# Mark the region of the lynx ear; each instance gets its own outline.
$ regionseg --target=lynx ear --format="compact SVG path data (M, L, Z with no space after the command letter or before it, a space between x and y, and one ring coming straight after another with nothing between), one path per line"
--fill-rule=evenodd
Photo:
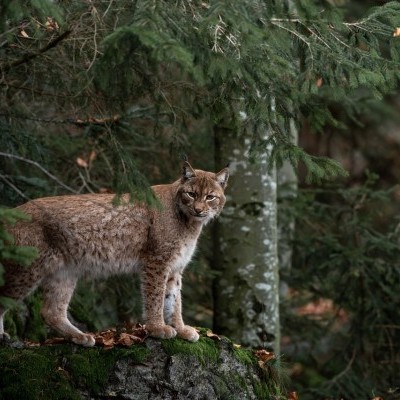
M182 168L182 178L183 180L187 180L196 176L196 174L194 170L191 166L188 161L184 161Z
M228 179L229 177L229 171L228 167L226 167L219 172L215 174L215 177L217 181L222 187L224 189L226 188Z

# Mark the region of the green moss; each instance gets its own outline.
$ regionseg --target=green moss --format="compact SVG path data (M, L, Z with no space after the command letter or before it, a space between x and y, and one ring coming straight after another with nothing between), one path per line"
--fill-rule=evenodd
M237 360L243 364L250 365L254 365L258 364L256 359L250 350L246 349L233 347L233 354Z
M136 345L126 349L115 348L107 350L97 348L87 349L79 349L77 352L66 357L67 362L65 367L70 374L73 381L80 387L84 388L92 393L98 393L105 387L111 370L117 360L126 357L130 357L136 362L141 363L149 356L150 352L145 346L140 345Z
M166 353L171 356L177 354L194 355L203 365L210 361L215 362L218 360L220 351L215 342L207 337L200 337L199 341L194 343L183 340L184 339L177 338L165 340L162 340L162 345Z
M252 383L254 390L257 399L266 399L264 400L275 399L277 400L281 398L279 397L274 397L277 395L275 391L271 391L269 387L265 382L259 381L253 381Z
M222 378L215 375L212 384L215 392L218 396L218 399L223 400L233 400L232 397L232 387L227 380L225 380Z
M150 352L144 345L136 345L127 349L115 348L108 350L97 348L86 349L68 345L60 345L58 346L46 346L29 349L0 348L0 400L40 400L44 399L59 400L73 400L82 398L76 391L77 387L94 394L99 393L107 383L110 372L117 359L128 357L139 363L145 361Z
M0 399L9 400L18 400L22 399L27 400L52 399L61 400L68 399L70 400L81 399L70 385L64 370L58 366L55 358L52 349L48 348L38 351L38 349L24 349L20 350L5 348L0 350Z

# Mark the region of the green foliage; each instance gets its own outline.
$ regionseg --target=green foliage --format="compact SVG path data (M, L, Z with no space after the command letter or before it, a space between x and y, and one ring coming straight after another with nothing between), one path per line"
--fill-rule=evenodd
M7 232L7 225L13 225L19 220L29 220L29 218L21 212L15 209L0 208L0 285L4 284L3 277L3 266L4 262L9 262L27 266L37 257L37 251L35 248L26 246L17 246L13 244L14 240L11 234Z
M287 127L291 117L321 132L327 125L345 127L332 110L338 106L351 119L357 119L360 91L369 99L379 98L399 87L399 38L393 36L394 28L400 26L398 1L371 10L357 21L348 20L344 8L333 7L324 1L296 1L289 7L286 2L189 2L185 0L174 2L141 0L133 4L126 0L119 1L118 7L95 0L90 6L77 2L55 4L40 0L29 6L22 2L2 3L4 17L13 29L6 38L7 50L0 62L6 84L0 87L4 95L1 104L0 128L10 138L19 136L19 145L7 140L4 149L11 154L22 154L23 136L34 131L38 145L49 150L50 157L31 156L38 163L46 162L69 181L76 192L112 187L118 194L128 191L132 200L155 202L146 180L136 171L143 166L136 162L137 148L146 137L155 144L151 133L159 134L156 141L179 152L190 147L185 138L188 128L199 118L207 118L210 126L228 120L239 134L251 124L255 126L252 151L264 153L268 147L259 138L260 130L268 132L268 144L272 146L271 164L288 158L296 167L301 162L309 169L309 178L321 179L343 174L343 170L334 162L313 157L293 145ZM42 181L34 181L30 172L16 173L15 168L22 168L14 163L4 169L13 171L3 183L6 188L45 185ZM23 28L29 38L21 37L18 19L37 12L42 16L55 18L60 26L39 24L29 18ZM68 143L75 142L77 146L60 160L53 153L57 141L67 132ZM76 167L75 159L94 150L101 155L87 167ZM67 40L61 36L72 28ZM49 123L52 131L59 135L48 135ZM82 147L77 155L78 140ZM32 76L27 84L25 76ZM55 41L55 46L45 47Z
M398 226L398 219L392 217L387 207L393 191L377 190L375 186L376 176L370 174L364 185L348 189L338 186L302 191L296 203L295 213L298 222L294 243L294 265L290 275L283 277L297 293L291 300L289 319L284 322L287 331L294 332L292 338L295 343L309 343L310 351L297 356L304 366L304 376L308 376L304 387L314 388L314 394L304 398L315 398L315 394L335 397L366 398L374 393L388 399L390 390L396 386L398 371L396 363L400 340L398 327L395 322L400 308L399 297L395 294L400 283L400 250ZM295 308L321 298L331 306L318 314L310 314L308 319L292 313Z
M8 30L12 24L18 23L28 17L37 17L45 23L46 17L52 17L61 22L62 18L61 10L51 0L32 0L29 2L18 0L13 1L1 0L0 3L0 31L1 33Z

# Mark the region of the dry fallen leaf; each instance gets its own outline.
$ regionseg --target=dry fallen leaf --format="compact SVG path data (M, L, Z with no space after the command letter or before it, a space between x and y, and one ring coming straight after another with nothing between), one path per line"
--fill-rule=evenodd
M21 36L27 38L29 38L29 36L26 32L25 30L21 30L20 33Z
M393 35L393 37L399 37L400 35L400 27L398 27L394 30Z
M131 346L136 343L142 343L143 341L140 337L130 334L124 332L122 333L121 333L117 342L115 343L117 344L125 346Z
M45 27L47 31L52 31L60 29L58 24L53 18L49 17L47 17L47 21L45 23Z
M286 400L298 400L298 397L297 392L289 392L288 395L288 399Z
M88 163L83 159L79 157L77 157L76 161L77 165L81 167L86 168L88 167Z
M95 337L95 341L96 345L107 348L110 348L114 346L115 342L115 330L108 330L97 333Z
M208 332L207 330L206 336L211 339L216 341L220 341L221 339L221 337L209 330Z
M266 362L270 360L275 358L275 354L272 352L268 352L267 350L263 349L259 350L256 350L254 353L257 358L265 363Z
M40 345L40 343L28 341L24 341L24 345L28 347L39 347Z
M94 161L96 159L97 155L96 151L92 150L89 156L89 161Z
M322 78L318 78L316 82L316 86L319 88L321 87L323 83L323 79Z

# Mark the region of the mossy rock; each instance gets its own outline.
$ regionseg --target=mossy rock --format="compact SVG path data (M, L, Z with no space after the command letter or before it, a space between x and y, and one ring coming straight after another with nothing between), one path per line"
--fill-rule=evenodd
M230 400L255 399L279 399L279 382L271 377L279 374L270 374L267 369L261 369L251 351L235 348L228 339L213 340L203 335L197 343L189 343L180 339L164 340L147 339L145 343L125 348L84 348L70 344L47 346L15 348L8 346L0 346L0 400L102 399L160 400L179 399ZM269 368L279 369L277 364L271 363Z

